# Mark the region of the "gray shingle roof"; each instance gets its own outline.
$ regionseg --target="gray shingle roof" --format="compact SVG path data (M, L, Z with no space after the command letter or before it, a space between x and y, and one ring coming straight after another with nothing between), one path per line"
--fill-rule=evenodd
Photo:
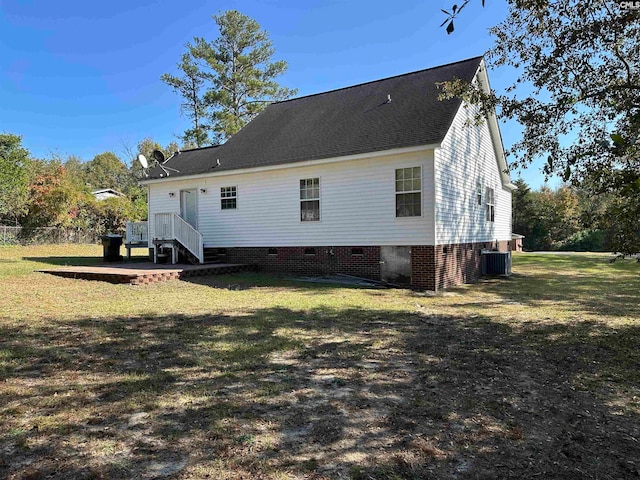
M440 143L446 134L461 103L459 99L439 101L437 83L455 78L471 81L480 64L482 56L463 61L349 87L271 104L239 132L222 145L184 151L168 160L164 165L180 172L170 172L170 178L206 173L213 170L220 171L276 165L407 147ZM150 178L159 178L163 172L158 166L149 171ZM216 167L218 158L221 164Z

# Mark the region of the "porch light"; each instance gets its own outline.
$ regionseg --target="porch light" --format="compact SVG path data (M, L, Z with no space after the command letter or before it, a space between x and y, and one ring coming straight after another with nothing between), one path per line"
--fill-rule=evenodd
M205 188L200 188L200 192L201 194L205 194L207 193L207 189Z
M169 192L169 197L174 197L175 195L175 193L173 192Z

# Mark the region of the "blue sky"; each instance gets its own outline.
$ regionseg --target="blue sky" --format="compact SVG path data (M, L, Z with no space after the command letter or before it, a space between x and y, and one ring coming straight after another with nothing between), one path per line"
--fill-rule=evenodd
M346 0L181 0L112 0L105 2L66 0L0 0L0 131L22 135L24 145L37 157L76 155L87 161L106 150L124 156L125 146L134 147L141 138L150 137L162 144L168 144L189 125L179 112L179 99L159 78L165 72L174 73L185 44L195 36L213 39L218 34L211 15L230 9L236 9L257 20L270 34L276 50L275 58L289 62L288 72L279 79L282 84L299 90L299 95L315 93L422 69L479 55L492 45L487 30L506 16L506 2L490 2L482 9L480 0L472 1L456 23L456 31L450 36L438 25L445 19L439 8L449 9L453 0L397 0L393 2ZM490 78L493 88L500 90L511 82L510 72L491 71ZM518 138L518 125L502 125L504 145L508 147ZM543 180L538 167L534 165L521 175L536 188Z

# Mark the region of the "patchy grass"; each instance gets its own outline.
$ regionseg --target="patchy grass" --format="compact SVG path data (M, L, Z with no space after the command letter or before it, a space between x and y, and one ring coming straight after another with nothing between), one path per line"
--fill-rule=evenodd
M640 475L640 313L640 265L629 260L608 265L604 256L516 255L512 280L492 280L431 295L401 290L358 289L316 284L304 284L273 276L246 274L134 287L61 278L31 272L54 262L98 262L102 247L0 247L0 478L338 479L489 478L631 478Z

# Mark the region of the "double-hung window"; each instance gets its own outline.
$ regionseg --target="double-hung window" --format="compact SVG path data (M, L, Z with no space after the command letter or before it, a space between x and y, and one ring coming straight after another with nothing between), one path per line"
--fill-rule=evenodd
M396 214L396 217L406 217L421 216L421 206L422 202L421 197L421 167L412 167L408 168L395 169Z
M221 210L236 209L237 207L237 186L232 186L230 187L221 187Z
M495 222L495 196L494 189L487 187L486 190L486 221L491 222Z
M300 179L300 218L302 222L313 221L320 221L320 179L318 178Z

